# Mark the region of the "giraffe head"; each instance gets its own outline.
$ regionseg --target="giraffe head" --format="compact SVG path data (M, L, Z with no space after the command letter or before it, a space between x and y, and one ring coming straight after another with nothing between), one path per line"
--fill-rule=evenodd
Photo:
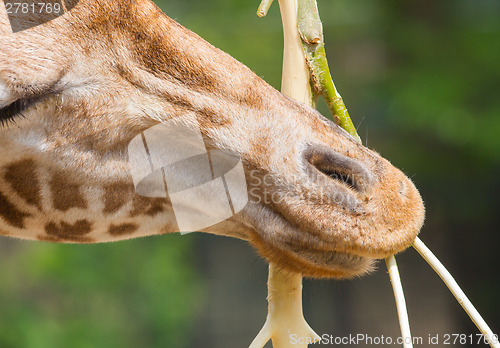
M156 125L177 119L188 127L199 126L208 148L232 151L242 159L248 186L249 202L238 214L202 231L247 239L266 259L290 270L314 277L343 277L361 274L369 270L374 260L402 251L412 243L423 223L424 209L419 193L407 177L378 154L355 142L347 133L312 109L283 96L243 65L170 19L148 0L83 0L64 2L67 12L56 18L7 16L4 7L0 6L0 232L11 237L62 242L102 242L178 231L170 199L142 197L135 192L127 155L128 144L142 132ZM19 25L28 24L25 30L14 30L13 20ZM193 180L193 173L182 173L187 181Z

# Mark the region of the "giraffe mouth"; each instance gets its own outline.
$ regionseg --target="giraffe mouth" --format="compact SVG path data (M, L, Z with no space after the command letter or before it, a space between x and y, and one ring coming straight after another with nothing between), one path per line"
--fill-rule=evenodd
M368 273L373 270L376 259L355 254L351 252L347 252L335 251L331 246L323 249L313 247L314 241L306 246L303 241L298 240L278 240L268 227L262 225L247 236L250 242L258 251L261 256L278 267L286 269L301 274L306 277L317 278L350 278ZM287 234L303 235L309 235L309 233L301 230L295 226L278 214L273 214L270 210L266 213L273 216L273 222L272 229L279 229Z
M309 249L298 247L287 249L268 244L257 234L254 234L250 240L250 243L255 246L262 257L275 264L279 268L284 268L290 271L301 274L306 277L315 278L351 278L369 273L375 269L375 265L376 259L360 256L350 253Z
M367 156L356 160L323 148L314 147L311 151L305 151L304 174L301 181L297 181L288 186L275 186L269 191L284 192L284 199L268 204L260 202L252 202L248 207L244 219L250 222L255 232L250 234L249 240L267 260L295 272L314 278L345 278L362 275L372 270L376 260L401 252L411 245L423 225L424 209L421 197L414 185L404 174L380 156L367 150ZM308 196L303 196L301 192L307 192Z

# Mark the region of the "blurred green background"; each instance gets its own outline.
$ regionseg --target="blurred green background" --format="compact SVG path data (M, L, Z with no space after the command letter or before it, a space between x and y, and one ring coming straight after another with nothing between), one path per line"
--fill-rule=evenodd
M495 332L500 333L500 229L498 225L500 200L500 0L317 0L324 24L327 51L335 81L365 144L379 152L411 177L419 188L426 203L427 217L421 237L448 267ZM246 347L261 328L266 316L266 264L242 241L199 234L155 237L105 245L81 246L23 242L6 239L0 240L0 347L107 347ZM247 65L276 88L280 87L282 48L281 22L276 2L267 17L259 19L255 14L259 2L246 0L158 0L157 4L171 17ZM370 276L350 281L306 281L304 289L305 316L317 333L341 336L362 333L373 336L397 336L399 331L392 293L384 265L380 264L379 270ZM429 334L476 334L476 330L440 281L414 251L410 250L398 257L406 293L413 334L427 339ZM320 103L320 110L327 116L326 106Z

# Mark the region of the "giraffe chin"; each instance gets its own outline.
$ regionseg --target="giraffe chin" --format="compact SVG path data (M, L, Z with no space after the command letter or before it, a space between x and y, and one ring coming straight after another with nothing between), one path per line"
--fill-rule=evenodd
M364 275L369 273L375 269L376 259L373 259L348 253L316 250L286 250L266 243L257 233L251 237L250 242L267 261L276 265L278 269L283 269L301 274L305 277L318 279L323 278L352 278Z

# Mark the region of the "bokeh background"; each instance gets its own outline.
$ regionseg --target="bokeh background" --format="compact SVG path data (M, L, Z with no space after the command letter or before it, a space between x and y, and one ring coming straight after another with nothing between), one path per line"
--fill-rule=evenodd
M450 270L495 332L500 333L500 231L498 218L500 213L500 2L496 0L318 0L325 31L327 50L335 81L365 144L379 152L413 179L426 202L427 219L420 236ZM247 347L263 324L267 313L266 294L267 266L245 242L227 238L194 233L184 236L176 235L155 237L112 244L79 246L0 240L0 348L187 347L222 348ZM276 88L280 88L282 35L278 6L274 4L266 18L259 19L255 14L259 1L243 0L158 0L157 4L170 16L247 65ZM346 281L324 280L306 280L304 284L304 310L307 320L318 333L339 336L362 333L373 337L386 336L397 337L399 332L392 292L384 264L380 262L378 271L364 278ZM412 249L397 257L407 298L413 334L423 338L425 348L428 336L440 335L441 345L445 334L477 334L476 329L436 275ZM325 104L319 104L324 115L328 114Z

